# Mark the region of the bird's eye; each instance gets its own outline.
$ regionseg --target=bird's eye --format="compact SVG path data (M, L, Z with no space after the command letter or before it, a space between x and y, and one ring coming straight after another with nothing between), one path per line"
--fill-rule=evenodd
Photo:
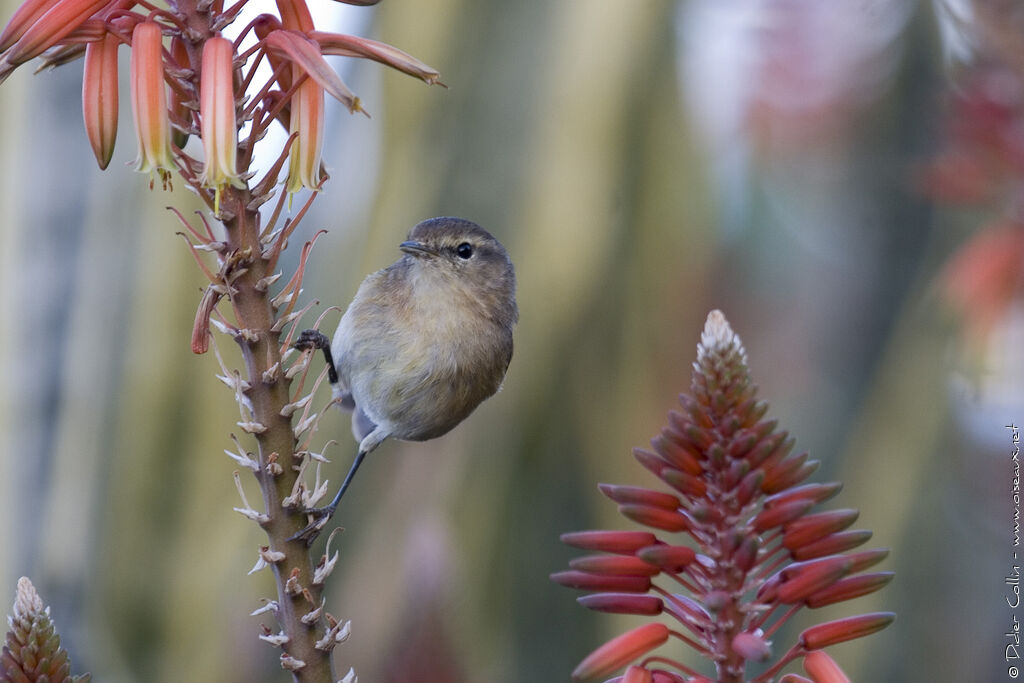
M456 249L456 254L462 259L468 259L472 256L474 251L472 245L465 242L458 245Z

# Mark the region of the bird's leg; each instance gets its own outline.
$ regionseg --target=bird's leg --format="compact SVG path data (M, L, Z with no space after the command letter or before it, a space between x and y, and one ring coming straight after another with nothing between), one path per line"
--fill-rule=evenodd
M305 509L305 513L313 517L313 521L304 528L292 536L288 540L304 539L309 546L313 543L334 514L343 495L351 483L357 470L367 454L367 450L361 447L350 469L339 490L329 505L323 507Z
M297 340L293 343L293 347L300 350L319 349L323 351L324 356L328 369L328 379L331 385L337 384L338 380L338 375L331 351L330 342L327 336L315 329L308 329L301 332Z

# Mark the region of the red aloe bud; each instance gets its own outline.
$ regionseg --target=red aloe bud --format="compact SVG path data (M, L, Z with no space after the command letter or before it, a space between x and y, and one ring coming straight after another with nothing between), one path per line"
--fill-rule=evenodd
M678 400L680 404L693 420L698 425L706 429L710 429L715 427L715 423L705 408L695 399L687 394L683 393L678 395Z
M808 500L814 503L820 503L833 497L842 489L842 484L837 482L817 483L807 484L788 489L772 495L765 499L764 504L766 508L773 507L786 504L795 500Z
M650 442L653 449L668 462L677 468L691 475L697 476L703 473L699 452L693 450L681 444L669 436L670 431L666 428L658 435L652 438Z
M560 541L567 545L585 550L609 552L623 554L632 554L639 549L657 542L655 535L649 532L641 531L615 531L593 530L564 533L560 537Z
M707 485L703 480L678 469L667 467L661 470L658 476L667 484L689 498L703 498L707 492Z
M756 564L760 547L760 542L757 536L748 536L743 541L739 548L735 553L733 557L733 564L743 572L749 572Z
M871 538L873 532L866 530L852 530L832 534L812 543L804 545L792 551L793 558L797 560L806 560L833 554L841 553L861 545Z
M821 539L828 535L845 529L853 523L859 517L859 511L851 509L840 509L815 514L798 519L787 526L783 536L783 545L791 550Z
M663 599L653 596L624 593L598 593L577 598L577 602L590 609L603 612L652 616L660 614L663 610Z
M858 572L873 566L879 563L889 555L889 550L886 548L877 548L852 554L848 556L852 562L852 567L851 572Z
M794 604L823 589L832 585L841 578L850 573L853 563L849 558L842 556L835 556L799 565L791 565L780 572L781 582L778 589L777 600L784 604Z
M879 572L875 573L847 577L822 590L816 592L807 598L805 602L809 608L817 608L863 596L875 592L889 583L894 576L894 572Z
M770 466L762 466L766 473L766 477L762 489L765 493L772 494L789 487L779 487L776 482L787 477L802 466L807 460L809 456L806 451L797 455L787 457Z
M572 559L569 564L570 568L597 574L616 576L654 576L660 572L659 568L650 564L637 557L618 555L590 555Z
M741 506L746 506L752 499L755 493L759 493L765 474L762 470L754 470L745 477L736 488L735 493L737 503Z
M679 532L691 528L690 521L681 512L637 504L619 505L619 512L628 518L647 526L671 532Z
M676 511L680 506L680 501L675 495L635 486L623 486L608 484L598 484L599 490L614 501L621 504L628 504L637 503Z
M751 525L755 530L762 533L770 529L787 524L803 516L814 505L813 501L797 499L785 504L772 507L767 507L752 520Z
M778 460L785 456L781 448L785 442L786 432L779 432L770 435L764 439L758 441L755 445L745 457L752 467L758 467L767 461L772 456L778 453Z
M735 459L741 458L747 455L758 442L760 438L750 429L743 429L736 432L733 436L727 448L728 457Z
M633 448L633 454L637 461L656 476L660 478L665 470L671 467L663 458L656 454L641 448Z
M780 679L779 683L815 683L815 682L797 674L791 673L785 675Z
M885 628L895 620L895 614L890 612L876 612L837 620L811 627L803 631L800 636L800 642L807 650L817 650L832 645L872 634Z
M669 629L662 623L651 623L640 626L609 641L587 656L572 673L573 678L580 679L607 675L666 642L669 636Z
M657 544L636 550L636 555L643 561L657 566L674 573L681 571L695 559L696 553L693 549L685 546L678 546L663 544Z
M804 658L803 665L805 670L811 677L814 683L850 683L850 680L831 657L821 650L818 650L807 654Z
M820 465L820 461L816 460L812 460L803 464L799 467L793 470L789 470L770 480L766 476L766 483L762 485L762 490L767 493L771 493L779 491L798 484L803 481L816 471ZM777 471L773 469L773 473Z
M646 593L651 587L650 578L645 576L618 576L593 574L576 570L570 570L551 574L550 579L555 582L568 587L578 589L611 592Z

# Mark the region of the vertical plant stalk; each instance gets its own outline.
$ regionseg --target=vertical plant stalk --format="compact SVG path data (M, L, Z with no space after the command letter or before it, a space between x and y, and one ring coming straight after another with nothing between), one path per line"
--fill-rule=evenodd
M130 46L130 93L139 150L136 169L150 175L150 186L168 187L174 173L195 191L224 229L218 237L202 213L195 226L172 208L185 230L181 234L209 282L197 312L191 340L194 353L210 349L212 327L232 337L240 348L244 371L229 369L214 346L224 381L233 391L242 416L237 425L255 440L255 452L250 452L232 435L238 451L228 453L240 466L254 472L263 496L262 512L249 505L236 472L236 483L244 506L234 509L260 525L269 537L254 568L272 568L278 595L253 614L274 613L279 623L278 632L265 626L261 639L281 649L280 664L302 683L335 683L331 651L348 637L350 625L324 612L323 584L338 560L329 545L315 565L306 540L291 540L308 522L306 513L326 492L326 482L307 487L304 476L313 462L324 458L308 448L319 417L309 409L319 380L304 394L310 356L289 350L292 334L313 303L296 311L306 265L319 232L303 246L296 270L274 294L279 257L326 179L320 159L323 136L323 94L331 94L352 112L363 111L359 101L324 59L324 53L371 59L432 84L440 84L438 72L394 47L366 39L317 31L304 0L277 0L280 18L264 13L245 26L233 42L219 33L237 18L248 0L239 0L225 7L223 0L169 0L166 10L140 0L25 0L0 35L0 82L25 62L42 55L44 68L86 57L82 104L87 134L101 169L109 163L116 138L118 46ZM291 132L275 163L257 180L250 168L255 146L275 122ZM305 189L311 196L296 214L278 225L286 198ZM286 187L265 224L259 208L273 198L287 163ZM190 135L200 139L205 159L195 159L182 148ZM266 81L256 82L257 68L265 59L273 71ZM244 51L238 46L251 35L257 43ZM224 300L231 306L227 316L218 307ZM352 683L356 675L350 670L342 682ZM365 0L340 0L352 4L374 4Z

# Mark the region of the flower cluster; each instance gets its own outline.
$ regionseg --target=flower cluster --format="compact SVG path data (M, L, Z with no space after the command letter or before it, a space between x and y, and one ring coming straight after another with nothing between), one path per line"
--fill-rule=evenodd
M855 509L815 511L817 505L839 493L839 483L803 483L818 465L804 454L791 455L795 440L765 417L768 404L756 399L742 344L719 311L711 312L702 336L690 394L680 396L683 412L671 411L668 426L650 442L653 450L635 449L634 457L672 491L602 484L599 489L617 504L620 514L654 531L583 531L562 535L563 542L592 553L570 561L570 570L551 575L558 584L594 592L578 599L581 604L596 611L672 618L682 630L673 630L660 619L641 625L607 642L583 660L572 674L578 679L606 676L631 663L623 676L612 680L624 683L697 683L711 680L690 667L652 651L674 638L715 664L718 682L745 682L747 663L762 663L764 670L749 680L766 683L793 660L803 657L806 671L815 683L838 683L846 678L821 648L876 632L895 619L892 613L871 613L828 622L803 630L796 643L773 663L772 635L802 607L814 609L872 593L891 581L891 572L864 573L888 555L887 549L847 552L869 540L871 531L848 529L859 516ZM794 673L783 680L806 681Z
M352 112L363 111L359 101L324 59L325 54L372 59L433 84L439 82L439 72L394 47L367 38L317 31L304 0L276 0L280 17L264 13L242 29L233 41L220 33L236 19L248 0L239 0L225 9L222 0L171 0L168 9L158 9L145 0L25 0L0 35L0 83L17 67L41 55L44 67L53 67L84 57L83 114L87 135L101 169L110 164L118 123L118 49L122 44L130 47L130 95L138 146L137 169L166 184L176 171L219 213L219 198L224 187L245 187L253 147L275 120L292 134L279 162L252 194L268 197L286 156L289 160L286 190L319 189L324 177L320 157L323 142L325 93L335 97ZM194 158L182 148L190 135L202 140L203 160ZM273 72L263 85L254 84L257 68L266 59ZM238 47L251 32L257 38L256 45L243 51ZM364 0L341 0L350 4L375 4Z
M70 676L70 662L66 651L62 648L49 612L29 579L23 576L18 582L13 614L8 620L9 628L0 658L0 682L23 683L89 683L90 675Z

